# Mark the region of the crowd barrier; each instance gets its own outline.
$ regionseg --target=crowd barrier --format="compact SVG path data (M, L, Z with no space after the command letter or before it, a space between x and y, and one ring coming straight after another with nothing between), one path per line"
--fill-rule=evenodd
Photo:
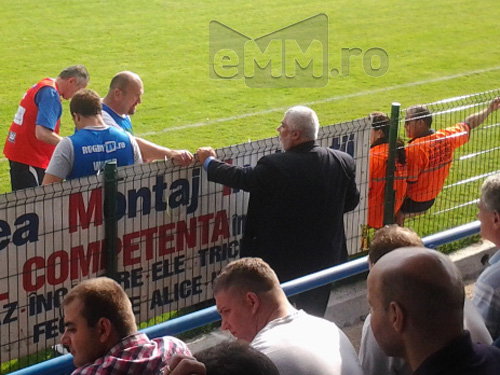
M360 274L368 270L367 255L350 262L323 270L282 284L283 288L288 297L326 284ZM215 306L212 306L198 311L142 330L145 333L151 338L178 334L220 320L220 317ZM74 368L72 361L72 356L68 354L12 373L12 375L69 375ZM479 233L480 227L479 220L465 225L432 235L423 239L424 244L428 247L433 248L445 244Z
M209 182L199 163L185 169L174 166L168 160L118 169L115 198L105 199L104 176L95 176L37 188L24 190L0 196L0 360L2 371L7 372L44 360L52 355L52 347L57 344L64 328L60 303L70 288L81 280L105 274L112 265L116 277L131 299L141 329L186 313L186 309L211 299L210 285L219 270L232 259L238 258L248 199L247 193ZM476 213L475 202L479 193L479 187L484 178L498 170L500 140L496 112L478 129L474 130L470 142L458 150L446 185L433 207L427 214L406 223L423 236L473 221ZM371 124L368 118L321 127L318 141L322 146L340 149L352 155L356 162L356 182L361 194L360 206L344 217L349 253L355 255L365 251L370 235L366 228L370 138ZM435 115L435 127L451 125L465 118L468 114L484 108L500 92L498 90L429 104ZM279 139L275 137L216 150L220 158L235 165L254 165L261 156L280 151ZM109 221L104 209L110 202L117 205L113 219L115 229L106 235ZM107 250L114 246L117 254L114 262L106 261ZM402 110L398 123L402 123L406 111Z

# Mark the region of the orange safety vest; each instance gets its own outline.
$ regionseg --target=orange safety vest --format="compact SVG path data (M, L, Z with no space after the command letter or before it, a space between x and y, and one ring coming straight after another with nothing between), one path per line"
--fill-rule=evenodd
M470 128L468 124L464 123L459 123L452 127L439 130L429 135L411 140L406 147L406 151L408 167L408 181L407 196L417 202L425 202L436 198L442 189L445 181L450 169L455 149L463 145L469 140Z
M368 226L375 228L382 228L385 209L385 193L387 166L389 147L388 143L384 143L372 147L370 150L369 169L368 211ZM406 194L407 184L407 166L396 162L396 164L393 187L395 191L395 197L394 214L400 209Z
M40 141L36 137L35 131L38 108L35 102L35 97L41 88L48 86L58 89L54 80L50 78L45 78L30 88L25 94L20 103L18 110L10 127L4 147L4 154L9 160L45 169L47 168L51 157L56 146ZM59 135L60 120L58 118L54 132Z

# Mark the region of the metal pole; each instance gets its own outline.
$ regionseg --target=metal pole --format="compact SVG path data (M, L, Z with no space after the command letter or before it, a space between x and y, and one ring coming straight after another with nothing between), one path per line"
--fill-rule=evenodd
M394 102L392 104L389 137L389 148L387 164L385 193L384 216L384 225L390 224L394 223L394 209L395 201L394 182L395 164L397 148L396 144L398 132L398 128L400 108L400 103Z
M105 175L104 194L105 237L106 249L106 276L116 280L117 266L117 244L116 242L118 229L116 212L117 210L117 165L116 161L108 161L105 166L104 175Z

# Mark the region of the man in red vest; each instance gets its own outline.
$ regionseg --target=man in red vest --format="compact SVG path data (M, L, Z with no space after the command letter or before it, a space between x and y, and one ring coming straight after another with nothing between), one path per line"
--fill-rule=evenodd
M23 97L10 128L4 147L4 154L9 161L12 191L41 185L45 172L56 145L62 139L59 135L60 120L62 113L61 98L69 100L77 90L87 87L89 79L89 73L83 65L75 65L64 69L55 79L45 78L30 88Z

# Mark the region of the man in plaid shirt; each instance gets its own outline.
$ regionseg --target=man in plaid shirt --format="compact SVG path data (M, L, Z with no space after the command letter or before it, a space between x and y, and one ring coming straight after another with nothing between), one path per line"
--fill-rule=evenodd
M132 306L128 297L120 285L111 279L104 277L100 277L81 282L69 292L63 302L65 329L61 341L69 350L73 356L76 369L72 374L93 375L100 375L111 374L115 375L136 374L157 374L167 366L167 361L175 354L190 356L190 351L181 340L168 336L151 340L143 333L138 333Z

